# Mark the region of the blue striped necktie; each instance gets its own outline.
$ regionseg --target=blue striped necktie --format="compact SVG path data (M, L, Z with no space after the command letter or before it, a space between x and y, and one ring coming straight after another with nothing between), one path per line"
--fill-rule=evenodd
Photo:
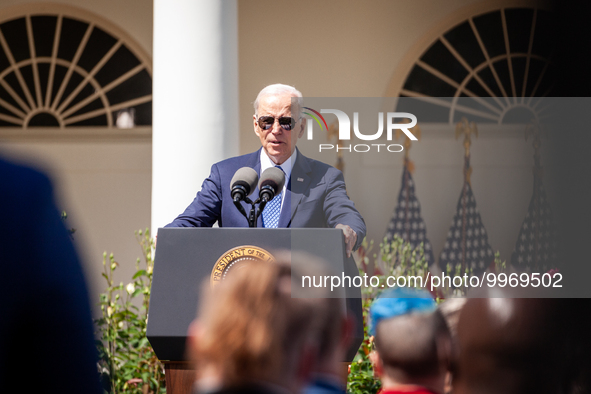
M277 228L280 216L281 211L282 195L282 189L271 201L267 203L264 209L262 214L263 220L263 227L268 228ZM274 166L280 169L283 171L280 166Z

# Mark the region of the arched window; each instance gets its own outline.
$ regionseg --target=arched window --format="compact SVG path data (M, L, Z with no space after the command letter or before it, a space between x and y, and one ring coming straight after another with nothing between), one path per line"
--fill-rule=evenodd
M553 82L551 56L554 43L552 39L550 13L544 10L531 8L504 8L472 17L456 25L439 36L420 57L411 68L399 92L399 97L416 97L423 111L429 113L428 121L435 122L456 123L464 116L479 123L508 123L529 118L541 119L544 115L544 98L550 91ZM402 105L412 105L406 100L401 100ZM412 108L403 108L398 107L412 112Z
M30 128L35 126L64 128L86 126L95 126L128 128L136 126L148 126L152 124L152 87L151 62L131 40L119 36L88 15L72 15L67 12L26 13L20 16L0 19L0 127L17 127Z

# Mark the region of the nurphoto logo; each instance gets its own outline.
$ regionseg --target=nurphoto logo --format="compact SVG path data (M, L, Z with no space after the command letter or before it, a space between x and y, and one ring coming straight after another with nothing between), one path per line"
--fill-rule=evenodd
M353 112L353 131L355 138L364 141L375 141L381 138L384 131L384 123L386 123L386 137L387 141L393 141L393 130L401 130L410 140L417 141L417 138L408 130L417 125L417 119L415 115L405 112L387 112L385 116L383 112L378 112L378 130L370 134L361 133L359 122L359 112ZM338 123L338 139L341 141L350 141L352 137L351 134L351 122L349 116L343 111L335 109L323 109L317 111L309 107L302 107L305 109L304 114L309 116L306 123L308 140L313 140L314 122L317 123L321 130L328 129L327 121L322 114L332 114L336 116ZM341 144L319 144L319 151L330 150L356 152L364 152L375 151L380 152L380 150L397 153L404 150L403 146L399 144L374 143L370 144L363 143L345 146Z

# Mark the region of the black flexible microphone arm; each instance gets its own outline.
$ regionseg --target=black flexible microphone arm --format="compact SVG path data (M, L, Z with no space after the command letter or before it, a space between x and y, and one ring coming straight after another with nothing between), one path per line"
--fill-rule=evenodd
M242 215L248 219L247 216L247 215L243 207L240 202L241 200L237 198L234 198L233 202L236 207Z
M267 203L275 197L275 192L272 186L266 185L262 187L260 194L261 197L254 202L247 197L246 198L245 188L240 185L235 185L233 191L233 203L239 211L247 220L250 228L256 228L258 219L262 213ZM241 203L242 200L251 205L250 211L248 215Z
M233 199L233 203L239 211L247 220L250 228L256 227L258 217L261 213L256 214L256 210L255 206L259 201L261 199L258 199L254 202L247 197L241 198L236 195ZM245 210L240 201L243 200L247 203L251 205L251 209L248 215Z
M258 218L262 213L267 203L272 200L275 196L275 191L271 185L266 185L261 188L261 190L259 194L260 198L255 201L254 204L259 204L258 209L255 216L255 222L258 221Z
M233 202L235 206L239 211L247 220L250 227L256 227L256 217L253 211L255 210L255 204L247 196L247 190L245 186L239 184L235 184L232 189L232 196ZM248 216L244 208L241 203L243 200L252 206L251 210Z

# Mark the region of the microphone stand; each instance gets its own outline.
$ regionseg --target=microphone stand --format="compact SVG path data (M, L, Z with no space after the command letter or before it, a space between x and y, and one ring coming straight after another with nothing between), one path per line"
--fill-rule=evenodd
M241 203L241 199L234 199L233 202L236 207L239 211L247 220L250 228L255 228L256 226L258 217L260 213L257 215L255 205L259 202L259 198L254 202L245 196L244 201L252 206L248 216L244 208Z
M257 226L257 222L259 214L256 209L256 205L259 201L259 199L257 199L257 200L253 202L249 200L247 202L251 203L251 208L250 213L248 218L249 226L249 227L254 228L258 227Z
M268 186L264 186L263 189L268 189L272 191L270 200L268 197L261 199L260 197L254 202L247 197L244 197L243 200L252 206L248 215L241 204L241 199L237 197L233 199L233 202L236 207L242 214L247 220L250 228L256 228L257 226L258 219L262 213L267 203L275 197L275 193L273 189ZM259 204L257 209L256 204Z
M256 228L257 226L258 219L262 213L268 201L264 199L259 198L254 202L247 197L243 200L247 203L252 205L249 213L247 216L246 212L240 203L240 201L234 201L234 204L247 220L250 228ZM256 206L258 203L258 208Z
M254 220L258 221L258 218L262 213L268 201L265 199L266 200L261 200L260 198L254 203L256 204L258 203L259 205L256 214L256 219Z
M259 193L259 198L253 203L253 207L251 210L251 218L254 223L255 228L259 217L262 213L268 202L274 198L276 194L275 190L272 186L264 185ZM258 208L255 213L255 204L259 204Z

